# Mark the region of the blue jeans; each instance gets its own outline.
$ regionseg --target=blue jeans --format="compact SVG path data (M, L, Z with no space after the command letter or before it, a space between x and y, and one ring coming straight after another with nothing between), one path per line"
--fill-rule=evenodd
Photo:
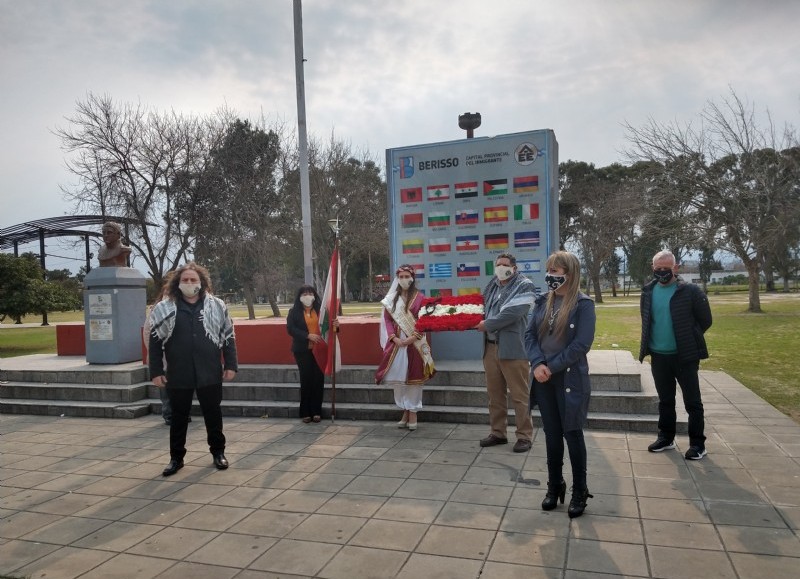
M651 369L659 399L659 437L670 441L674 440L676 432L676 382L681 388L684 404L688 417L688 430L690 446L705 448L704 423L704 411L700 392L698 372L699 368L699 361L680 362L677 354L665 354L651 353Z
M566 440L572 469L572 487L577 490L587 488L587 454L582 428L565 432L563 428L565 412L564 372L553 374L548 382L540 383L534 380L532 386L535 391L535 399L540 411L545 437L548 472L548 483L557 485L563 478L562 472L564 453L564 440Z

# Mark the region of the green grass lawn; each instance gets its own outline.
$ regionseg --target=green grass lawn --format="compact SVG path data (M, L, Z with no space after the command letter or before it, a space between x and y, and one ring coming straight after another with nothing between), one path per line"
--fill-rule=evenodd
M724 371L738 380L783 412L800 422L800 384L796 356L796 345L800 343L800 294L762 294L762 314L746 313L747 293L710 295L714 324L706 335L711 358L702 362L703 369ZM624 349L638 357L640 332L639 303L638 296L613 298L605 297L605 303L596 305L598 320L594 349ZM11 328L7 319L0 330L0 358L37 353L54 353L56 348L54 327ZM344 314L378 314L381 307L377 304L355 303L344 305ZM50 313L49 318L50 323L84 320L82 312ZM233 317L242 318L248 316L245 306L232 306ZM271 310L263 305L256 308L257 318L271 317ZM32 316L22 321L29 323L41 323L41 317ZM283 306L280 311L284 316L288 307Z

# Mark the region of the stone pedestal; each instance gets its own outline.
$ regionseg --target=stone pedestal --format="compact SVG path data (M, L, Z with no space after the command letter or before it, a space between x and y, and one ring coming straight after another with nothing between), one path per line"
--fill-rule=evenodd
M86 359L89 364L118 364L141 360L141 329L145 321L146 309L146 279L137 269L125 267L99 267L89 272L84 281L84 302Z

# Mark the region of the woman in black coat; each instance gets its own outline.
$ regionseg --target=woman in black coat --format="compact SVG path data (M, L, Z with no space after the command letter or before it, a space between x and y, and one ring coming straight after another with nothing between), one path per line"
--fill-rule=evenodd
M535 306L525 337L525 344L533 375L531 396L538 404L545 436L548 473L548 487L541 509L550 510L556 508L558 500L563 504L567 486L562 475L565 439L568 447L573 479L573 491L568 510L569 518L581 516L591 495L587 485L587 453L583 433L583 426L587 419L591 389L587 356L594 339L596 319L593 300L579 291L580 277L580 262L572 253L558 250L547 259L545 281L550 291L536 299Z
M303 285L297 291L293 306L287 316L287 331L293 338L291 349L294 355L298 367L300 378L300 400L299 415L304 423L315 422L320 422L324 388L324 373L320 368L313 354L313 346L321 340L319 315L321 300L314 287L309 285Z

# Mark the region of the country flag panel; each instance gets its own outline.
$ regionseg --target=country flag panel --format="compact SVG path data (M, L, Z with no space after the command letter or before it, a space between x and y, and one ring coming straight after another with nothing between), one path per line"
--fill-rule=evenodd
M428 248L430 253L445 252L449 252L451 248L450 238L430 238Z
M415 188L411 188L401 189L401 203L407 203L418 202L422 201L422 187L417 187Z
M402 241L402 250L403 254L409 254L424 253L424 242L420 237L415 239L408 239Z
M427 196L428 200L436 201L437 200L446 200L450 198L449 191L449 185L436 185L432 186L427 186Z
M484 208L484 223L492 223L503 222L508 221L508 206L495 206Z
M486 196L500 195L508 193L508 188L507 179L497 179L495 180L487 180L483 182L483 194Z
M514 205L514 220L534 220L539 218L539 204L537 203L530 204Z
M477 251L479 248L479 235L467 235L463 236L456 236L456 251Z
M490 276L494 275L494 261L488 260L489 261L485 261L485 275Z
M430 263L429 266L429 277L433 279L434 278L448 278L452 277L452 263Z
M469 198L478 196L478 182L466 182L462 183L456 183L454 186L454 197L457 199Z
M540 260L517 260L517 267L518 271L524 274L535 273L541 271L541 264Z
M431 297L451 297L453 294L452 289L446 288L435 288L430 290Z
M411 228L422 227L423 223L423 215L420 211L420 213L411 213L403 214L401 219L401 223L403 228Z
M408 264L414 269L415 279L425 278L426 269L424 264L420 263L416 264Z
M428 212L428 227L449 226L450 224L450 214L447 212Z
M400 178L411 178L414 174L414 163L413 156L408 156L399 158L400 164Z
M513 180L513 187L514 193L530 193L538 191L538 175L531 176L515 177Z
M456 225L466 225L477 224L479 221L479 217L478 210L474 209L461 209L456 212L455 219Z
M462 296L467 295L480 294L482 290L478 287L466 287L462 288L458 288L457 295Z
M539 231L530 231L526 232L514 232L514 248L521 248L538 247L540 243Z
M460 263L457 268L457 277L476 277L480 276L480 267L478 263L470 262L465 263Z
M501 249L508 248L509 244L509 237L507 233L501 234L485 234L484 239L485 249Z

